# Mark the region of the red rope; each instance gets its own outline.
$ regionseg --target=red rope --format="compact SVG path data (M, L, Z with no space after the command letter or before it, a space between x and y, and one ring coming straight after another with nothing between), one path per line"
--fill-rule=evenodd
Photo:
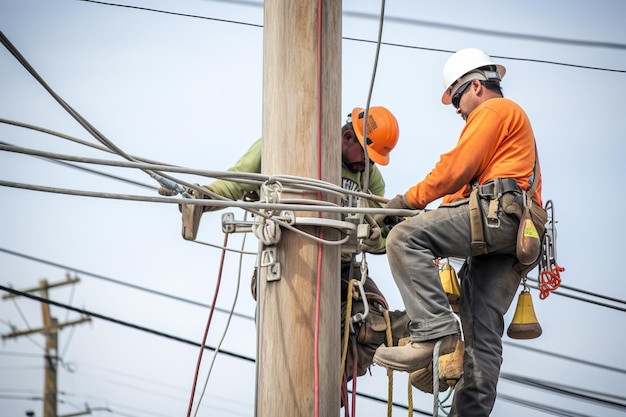
M228 234L225 233L223 247L220 262L220 264L216 288L211 306L209 315L202 341L195 370L192 387L187 413L187 417L190 417L195 393L196 389L200 366L210 326L215 308L217 298L219 291L223 269L228 239Z

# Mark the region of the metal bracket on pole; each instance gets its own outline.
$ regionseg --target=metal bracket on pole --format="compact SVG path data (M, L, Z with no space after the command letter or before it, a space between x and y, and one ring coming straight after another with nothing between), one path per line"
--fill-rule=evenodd
M260 267L266 267L266 281L275 281L280 280L281 276L281 264L277 261L276 250L276 246L272 246L264 248L261 254Z
M235 221L234 213L229 212L222 214L222 229L223 233L234 233L245 232L243 233L251 232L254 222L248 221Z

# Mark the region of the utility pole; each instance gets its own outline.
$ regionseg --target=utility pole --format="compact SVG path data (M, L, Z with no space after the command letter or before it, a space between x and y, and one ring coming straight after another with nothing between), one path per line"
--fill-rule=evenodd
M43 327L42 328L23 331L15 331L2 336L5 339L18 337L36 333L42 333L46 336L45 353L44 409L43 410L43 417L57 417L57 376L58 354L58 330L68 326L90 321L91 319L86 317L70 322L59 324L58 320L51 316L49 303L41 302ZM23 292L35 292L39 291L41 298L48 299L48 290L51 288L70 284L72 285L79 282L78 278L71 278L68 276L66 281L53 284L49 284L46 279L39 280L39 287L23 290ZM11 294L5 294L2 299L7 299L17 297L17 295Z
M340 299L339 282L340 250L338 246L321 244L294 231L282 229L280 241L272 248L277 269L260 268L258 309L257 380L256 417L301 416L339 416L340 408ZM271 175L282 174L319 179L339 185L341 164L340 139L341 117L341 18L342 2L338 0L265 0L264 5L263 145L262 172ZM339 231L317 226L298 226L303 231L332 240L339 239ZM333 199L327 195L318 196L316 192L293 194L283 192L282 198ZM318 213L296 212L296 217L318 218ZM322 277L319 292L316 287L318 275ZM326 214L322 217L337 219L338 215Z

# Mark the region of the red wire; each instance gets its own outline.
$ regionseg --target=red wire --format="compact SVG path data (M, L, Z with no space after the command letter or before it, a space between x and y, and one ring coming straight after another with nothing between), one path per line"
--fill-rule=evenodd
M314 388L315 394L314 416L319 417L319 338L320 312L321 272L323 256L323 248L321 243L318 243L316 290L314 349ZM318 0L317 55L317 82L318 86L317 103L317 145L318 149L317 168L318 179L321 179L322 171L321 151L322 149L322 134L321 136L322 123L322 44L321 40L322 36L322 8L323 0ZM318 236L323 239L323 230L320 229ZM321 199L321 192L318 192L318 199Z
M209 315L202 341L198 358L194 375L192 389L188 408L187 417L190 417L199 373L200 366L212 318L215 308L217 298L219 291L221 280L228 239L228 234L225 233L223 246L220 264L216 289L211 306Z
M357 370L358 360L358 350L356 344L356 337L355 337L352 344L353 358L353 364L352 387L352 417L356 417L356 403L357 381L357 374L358 368Z

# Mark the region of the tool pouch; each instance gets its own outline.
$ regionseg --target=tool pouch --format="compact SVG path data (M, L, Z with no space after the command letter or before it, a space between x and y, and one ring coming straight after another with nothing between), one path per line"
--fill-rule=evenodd
M520 193L509 193L502 196L502 208L505 213L512 214L516 216L521 223L518 229L516 251L518 261L523 265L532 265L537 261L541 253L541 244L545 231L545 227L547 220L547 212L540 206L532 202L525 192ZM524 208L524 198L528 198L529 202Z

